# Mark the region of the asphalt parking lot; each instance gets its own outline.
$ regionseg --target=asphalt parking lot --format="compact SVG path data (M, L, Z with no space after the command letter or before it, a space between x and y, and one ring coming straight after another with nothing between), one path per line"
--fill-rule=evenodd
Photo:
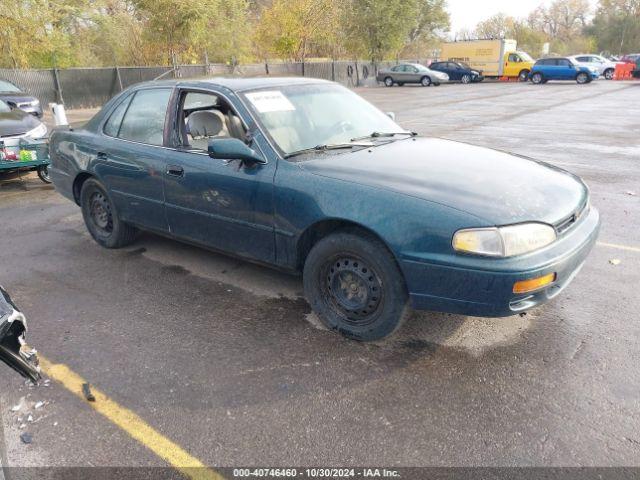
M528 155L567 169L585 178L604 222L599 241L579 276L559 298L525 316L491 319L417 312L396 336L383 342L361 345L320 328L302 297L300 279L148 234L133 245L117 252L101 249L86 233L79 209L31 175L23 182L5 178L0 185L0 223L3 228L0 279L30 319L29 341L49 363L65 366L162 436L142 438L70 391L62 373L48 384L30 388L6 368L0 368L0 402L6 463L12 466L167 466L167 461L157 454L157 443L165 439L208 466L517 466L640 466L640 147L640 82L598 82L580 87L574 83L449 85L440 87L364 88L358 92L385 111L394 111L400 124L415 131ZM25 430L34 438L28 446L19 440Z

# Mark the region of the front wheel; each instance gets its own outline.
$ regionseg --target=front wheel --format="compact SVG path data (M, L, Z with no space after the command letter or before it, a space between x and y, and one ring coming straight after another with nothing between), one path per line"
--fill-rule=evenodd
M527 70L523 70L519 73L518 80L521 82L525 82L528 80L529 76L529 71Z
M542 74L537 72L531 76L531 79L532 83L538 85L538 84L542 84L544 79Z
M408 314L407 301L408 297L403 277L392 255L378 239L366 233L345 231L333 234L319 241L311 250L304 265L303 280L305 295L312 308L329 329L337 331L347 337L361 341L371 341L378 340L390 335L399 328Z
M82 214L88 231L97 243L106 248L119 248L128 245L135 239L137 232L135 228L127 224L120 219L115 208L104 187L96 179L88 179L83 184L80 197Z
M386 87L392 87L394 83L393 79L391 77L387 77L384 79L384 83Z
M614 69L608 69L604 71L604 76L606 80L612 80L614 77Z
M423 87L427 87L431 85L432 82L429 76L423 76L420 82Z
M461 81L463 84L467 84L471 83L471 76L468 74L466 74L462 76Z
M589 75L584 72L581 72L577 74L576 78L576 82L579 84L584 84L589 83L590 79Z
M37 169L37 173L39 177L44 183L48 184L52 183L48 167L48 165L42 165Z

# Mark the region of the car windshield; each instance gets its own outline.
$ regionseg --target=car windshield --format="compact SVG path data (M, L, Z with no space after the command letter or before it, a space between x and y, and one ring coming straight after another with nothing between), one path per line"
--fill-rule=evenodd
M457 62L457 64L463 68L468 69L472 68L466 63L464 62Z
M528 53L520 51L517 51L518 54L522 60L522 61L529 62L533 62L534 60Z
M19 88L14 85L8 81L0 80L0 91L7 92L20 92Z
M263 127L285 156L294 152L321 146L350 143L353 138L368 136L374 133L403 132L404 130L389 117L362 98L344 87L334 84L308 84L304 85L292 85L246 92L243 96Z
M0 113L6 113L11 111L11 109L4 101L0 100Z

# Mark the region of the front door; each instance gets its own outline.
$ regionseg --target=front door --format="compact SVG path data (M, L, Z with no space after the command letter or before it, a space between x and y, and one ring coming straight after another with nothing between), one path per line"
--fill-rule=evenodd
M569 60L565 59L558 59L557 62L558 62L559 74L561 78L565 80L574 79L576 75L577 71L575 67Z
M517 77L522 69L522 61L520 57L515 53L509 53L505 55L505 59L503 75L510 77Z
M168 104L172 92L172 88L148 88L136 91L121 102L113 111L104 126L100 144L95 147L95 171L106 186L120 216L125 221L150 229L160 231L169 231L164 210L163 178L166 162L166 150L163 146L164 140L164 128Z
M216 94L191 91L183 91L177 98L177 117L176 126L180 131L178 137L181 144L170 150L164 176L166 213L171 233L177 237L241 256L272 263L275 258L273 216L273 182L276 166L275 160L264 165L245 165L237 161L210 158L207 153L207 144L210 139L235 137L246 141L246 125L224 97Z

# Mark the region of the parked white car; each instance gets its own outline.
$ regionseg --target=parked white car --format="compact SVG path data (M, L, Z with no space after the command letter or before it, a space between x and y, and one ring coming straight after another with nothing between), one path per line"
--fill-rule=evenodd
M597 68L600 75L605 77L608 80L613 79L616 63L607 59L607 58L594 54L582 54L569 57L579 63L592 68Z

